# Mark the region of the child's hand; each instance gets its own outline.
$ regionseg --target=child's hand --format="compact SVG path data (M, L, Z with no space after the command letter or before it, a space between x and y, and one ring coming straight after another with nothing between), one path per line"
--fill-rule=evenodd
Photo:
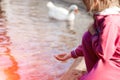
M71 58L72 58L71 54L63 53L53 56L58 60L61 61L65 61Z

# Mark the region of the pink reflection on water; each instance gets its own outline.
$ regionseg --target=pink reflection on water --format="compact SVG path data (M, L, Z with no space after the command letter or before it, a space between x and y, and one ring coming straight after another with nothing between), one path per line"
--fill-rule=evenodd
M5 19L4 18L0 18L0 77L1 75L0 80L19 80L20 78L19 74L17 72L18 68L18 64L14 57L15 56L10 55L12 54L10 49L9 48L10 44L11 44L9 36L7 36L7 29L6 31L7 27L6 29Z
M18 69L18 65L17 67L18 64L15 59L12 55L10 55L9 51L8 54L5 55L8 56L10 61L11 61L11 65L8 67L4 69L4 72L6 76L6 80L19 80L20 78L19 74L16 72Z

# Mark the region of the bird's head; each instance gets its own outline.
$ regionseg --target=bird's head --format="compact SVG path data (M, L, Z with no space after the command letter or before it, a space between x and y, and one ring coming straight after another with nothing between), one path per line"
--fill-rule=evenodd
M71 5L69 8L69 13L75 12L73 13L78 13L78 6L76 5Z

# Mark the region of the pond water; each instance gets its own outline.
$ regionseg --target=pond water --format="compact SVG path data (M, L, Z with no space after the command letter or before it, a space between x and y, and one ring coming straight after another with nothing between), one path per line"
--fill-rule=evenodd
M48 16L48 10L46 6L46 3L50 0L4 0L2 4L3 4L4 11L5 9L7 21L8 19L7 25L3 25L0 28L0 51L1 49L0 56L0 61L1 59L0 66L0 76L1 74L0 80L60 80L61 76L68 70L71 64L74 60L72 59L66 62L61 62L56 60L53 56L60 53L65 52L69 52L77 46L81 41L81 36L86 29L89 23L92 21L85 11L82 7L79 7L80 11L76 16L74 28L74 32L70 30L69 29L66 25L66 22L62 21L50 20ZM57 5L63 7L68 8L71 3L68 3L61 0L51 0ZM1 21L0 20L1 24L5 21L2 18L3 21Z

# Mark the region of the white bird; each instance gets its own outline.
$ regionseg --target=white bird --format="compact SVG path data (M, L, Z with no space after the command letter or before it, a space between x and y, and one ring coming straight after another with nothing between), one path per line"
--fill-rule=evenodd
M47 3L48 11L48 16L51 18L58 20L66 21L70 21L71 22L72 21L73 22L75 18L75 13L79 12L78 11L78 9L77 5L71 5L68 10L62 7L56 6L51 2L49 2Z
M69 30L73 30L74 29L73 25L74 27L75 13L78 13L78 6L74 4L69 7L69 9L65 9L65 8L54 5L51 1L47 3L48 11L48 15L50 18L62 21L67 21L67 26L71 29Z

